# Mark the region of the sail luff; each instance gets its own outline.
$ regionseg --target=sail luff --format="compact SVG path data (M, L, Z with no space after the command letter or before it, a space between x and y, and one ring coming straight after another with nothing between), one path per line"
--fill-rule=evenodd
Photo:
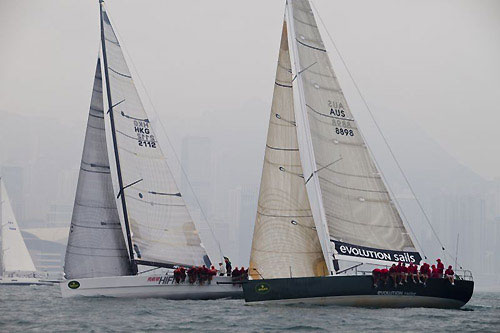
M119 188L119 195L123 212L124 224L127 238L126 241L128 248L131 270L133 274L137 274L137 266L134 260L134 253L131 234L126 202L125 197L123 180L121 170L119 154L117 142L112 99L111 94L106 48L104 29L103 8L104 4L102 0L100 0L100 20L101 42L101 46L103 57L104 73L105 77L104 84L106 87L106 92L107 98L112 140L113 142L113 149L115 160L117 176Z
M304 179L307 181L306 186L309 198L313 216L324 257L329 272L333 274L334 269L331 250L330 239L325 213L318 175L316 168L314 152L309 125L307 118L307 112L305 109L305 99L301 77L303 69L301 68L295 35L295 29L293 7L287 0L286 5L287 13L286 17L290 27L289 34L289 44L292 45L293 72L296 76L294 80L294 87L296 87L298 103L296 103L295 110L296 115L299 141L298 141L301 153L301 160L304 171Z

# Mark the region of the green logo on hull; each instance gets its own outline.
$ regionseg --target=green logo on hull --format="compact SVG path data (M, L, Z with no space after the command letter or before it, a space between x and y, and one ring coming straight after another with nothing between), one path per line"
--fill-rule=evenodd
M256 285L255 290L257 293L261 294L265 294L269 292L270 290L270 286L266 283L260 283Z
M80 287L80 283L77 281L73 280L73 281L68 282L68 287L71 289L76 289Z

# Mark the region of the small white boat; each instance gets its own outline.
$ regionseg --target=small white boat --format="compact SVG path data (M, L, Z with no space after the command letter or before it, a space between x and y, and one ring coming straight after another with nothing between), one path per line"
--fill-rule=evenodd
M29 277L17 277L13 276L15 277L0 277L0 285L15 285L19 286L24 285L53 285L54 283L49 281L45 281L37 278Z
M0 264L1 268L0 281L0 285L49 285L53 283L41 281L38 277L36 269L23 238L16 219L5 187L0 177L0 206L1 210L0 223L0 241L1 245Z
M66 280L60 283L62 296L161 297L175 299L206 299L236 297L243 298L241 285L232 285L230 277L217 277L209 284L173 283L173 276L158 273L158 269L172 269L178 266L191 267L211 264L209 258L222 258L222 254L209 256L177 185L137 91L119 42L101 0L100 6L101 48L97 62L86 133L65 261L64 271Z
M210 283L206 282L201 286L198 282L191 284L187 282L175 283L174 279L172 275L137 275L133 276L126 276L76 279L67 281L60 284L62 297L88 296L95 297L101 296L114 297L147 298L163 298L176 300L199 299L242 298L243 294L241 284L233 284L231 278L218 276L213 278Z

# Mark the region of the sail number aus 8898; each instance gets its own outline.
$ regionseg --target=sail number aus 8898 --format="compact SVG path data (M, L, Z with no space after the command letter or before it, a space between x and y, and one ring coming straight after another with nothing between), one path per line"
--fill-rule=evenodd
M352 129L347 129L336 127L335 129L335 133L339 135L352 136L354 136L354 133Z

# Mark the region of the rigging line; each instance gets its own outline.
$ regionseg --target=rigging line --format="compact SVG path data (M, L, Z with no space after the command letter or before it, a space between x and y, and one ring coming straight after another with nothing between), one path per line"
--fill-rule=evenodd
M142 181L143 180L142 178L129 184L125 186L120 189L117 195L117 199L119 198L122 193L123 193L125 189L134 185Z
M131 65L136 74L138 80L140 84L143 88L146 96L151 106L153 111L157 117L168 143L172 149L175 159L179 165L182 173L186 179L187 183L189 187L193 193L195 200L206 223L216 243L219 250L219 254L221 258L223 258L223 254L221 246L219 241L216 236L212 226L209 222L207 217L202 207L191 183L188 177L186 172L181 163L177 153L168 135L164 125L154 105L146 87L140 76L138 71L131 57L126 48L120 45L121 48L128 57ZM118 38L122 39L117 29L115 32ZM109 20L111 20L109 13L107 13Z
M307 180L306 180L305 184L307 184L309 180L313 177L314 174L340 161L344 158L341 157L340 158L322 167L311 173L311 174Z
M311 67L317 63L318 62L315 62L305 68L301 70L293 77L292 82L294 82L294 81L297 77L299 75L311 68Z
M312 6L321 22L330 40L334 47L350 78L353 83L355 88L359 95L377 129L388 149L398 168L414 197L426 221L430 227L434 235L441 247L443 251L447 251L444 246L437 233L431 223L429 218L409 181L400 164L396 158L394 153L373 114L373 113L352 74L337 46L327 28L315 5L311 2Z

